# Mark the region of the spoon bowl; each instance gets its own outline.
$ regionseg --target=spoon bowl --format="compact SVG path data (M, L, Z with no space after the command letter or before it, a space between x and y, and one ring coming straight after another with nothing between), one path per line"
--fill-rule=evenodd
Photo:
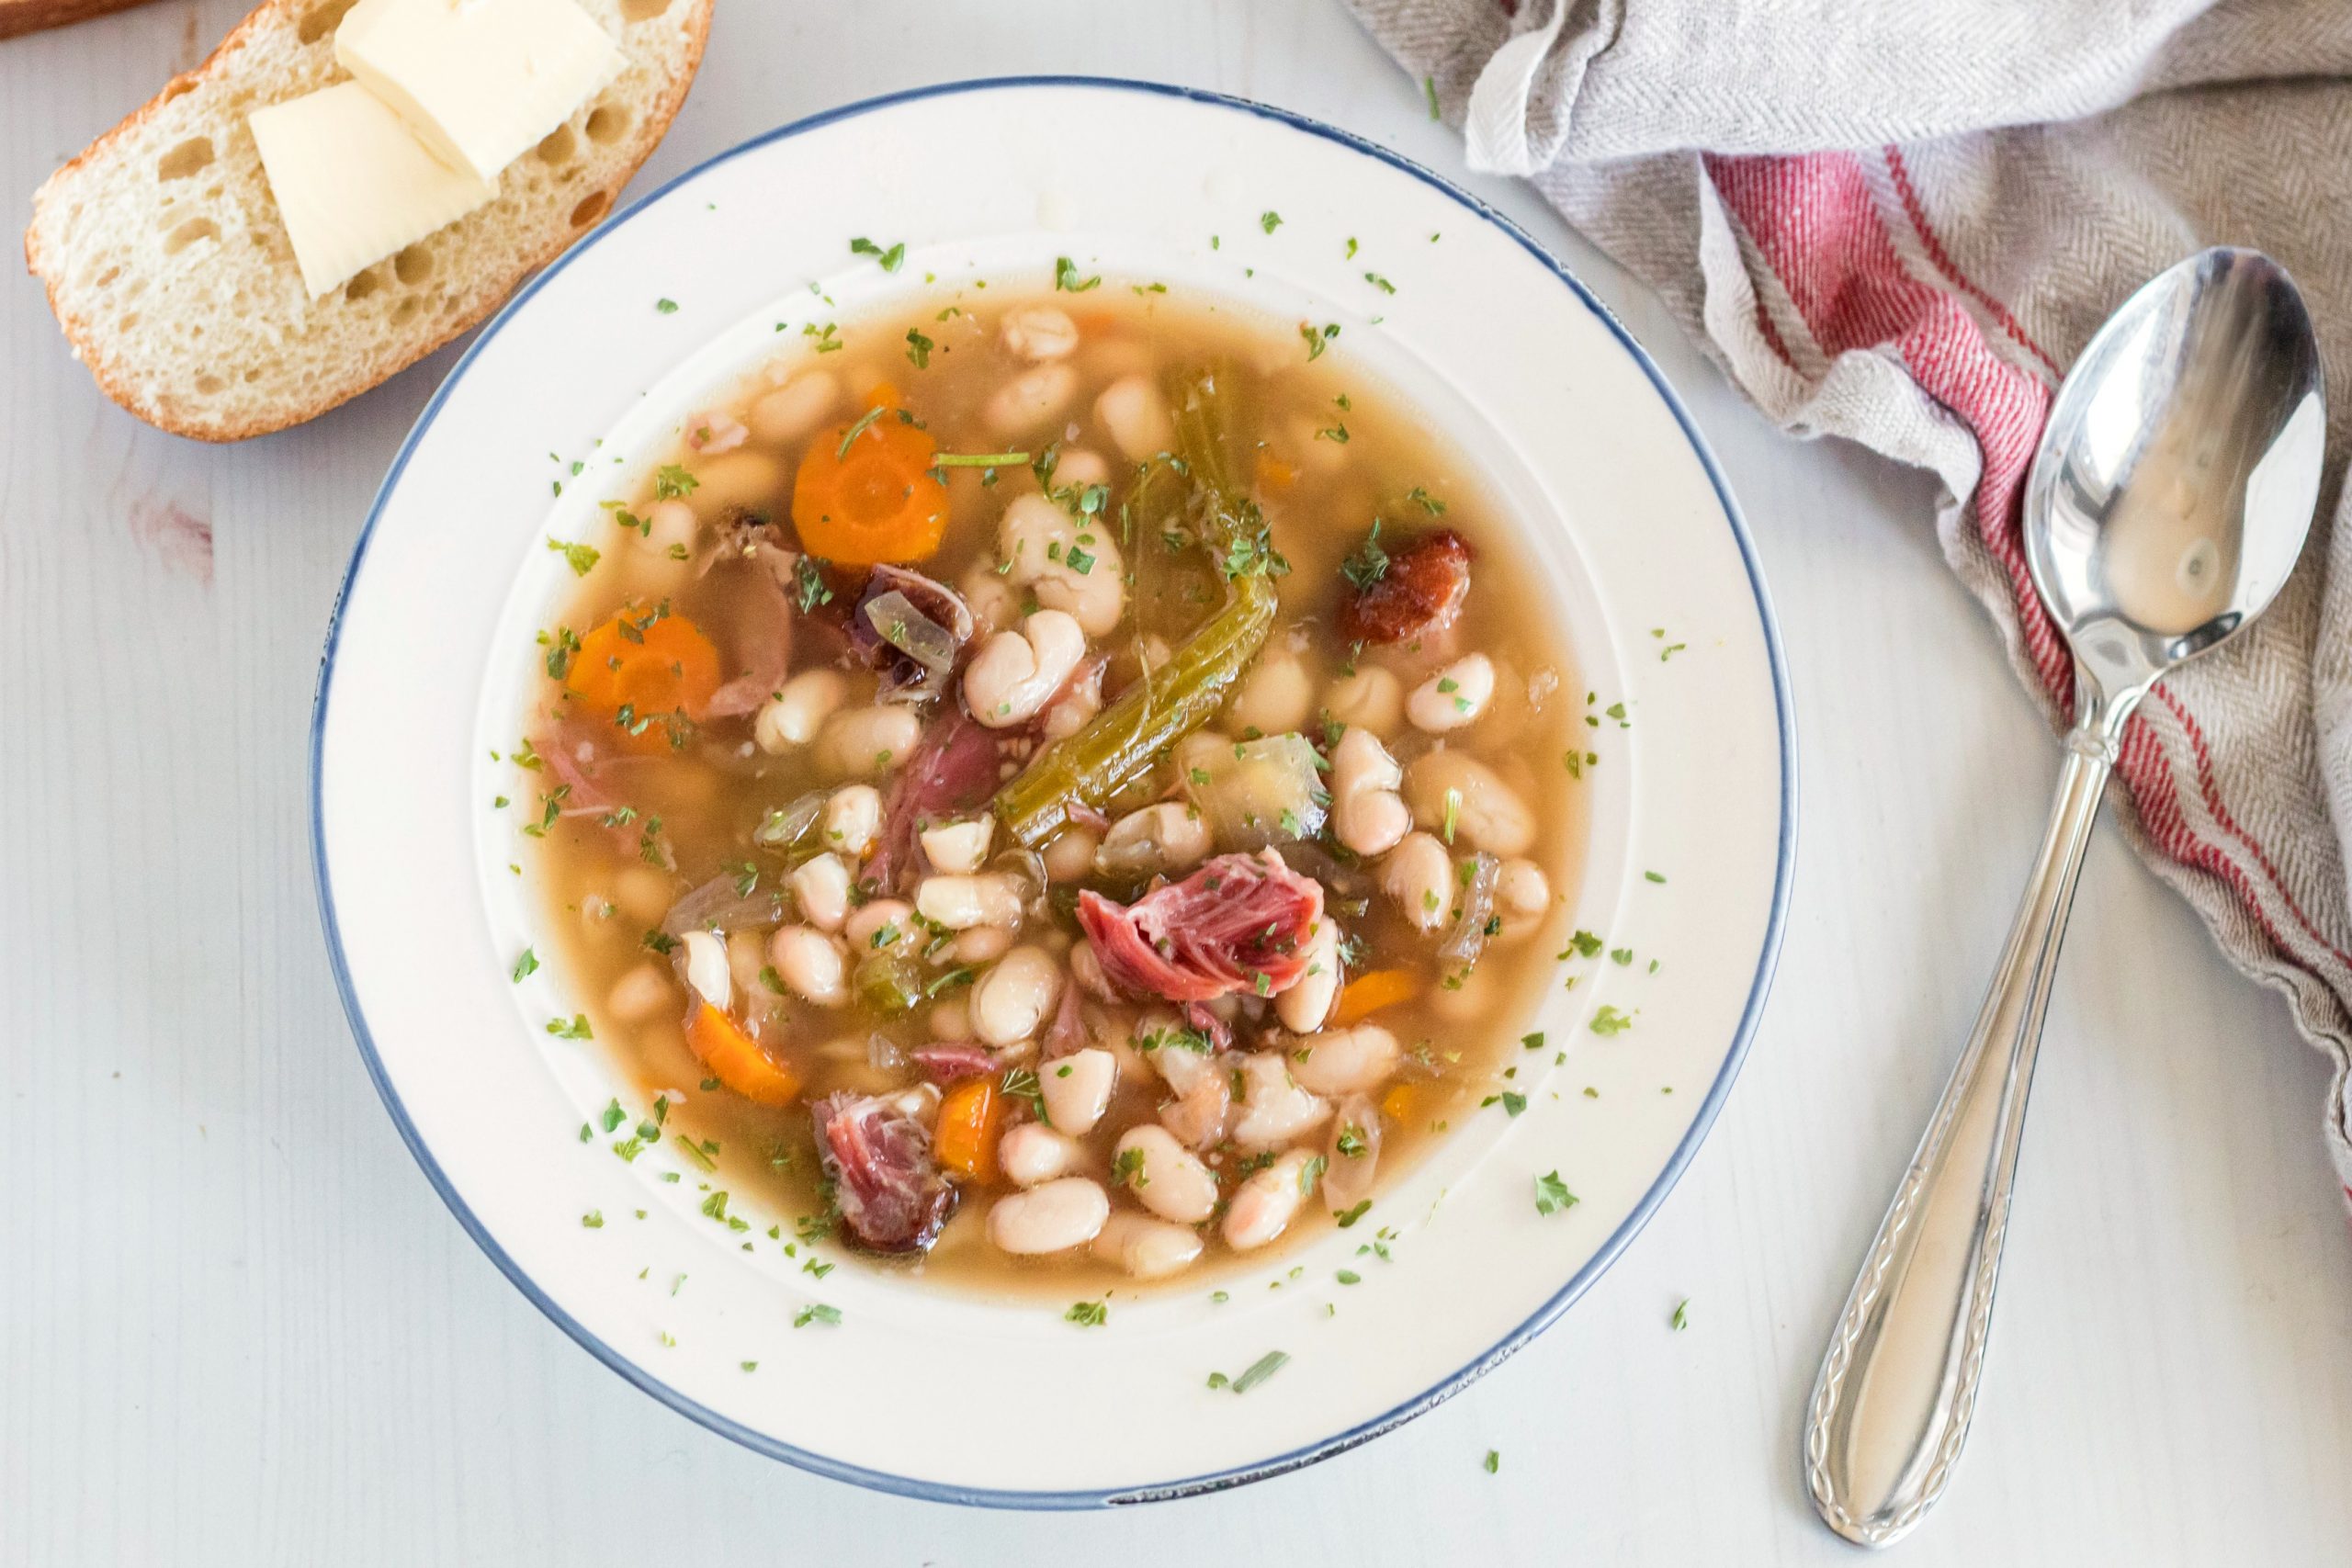
M2325 421L2322 369L2310 320L2292 281L2273 261L2250 251L2214 248L2177 265L2137 291L2095 335L2059 389L2024 495L2023 529L2031 579L2075 656L2075 718L2044 844L1973 1031L1874 1240L1832 1336L1806 1415L1803 1462L1815 1509L1835 1532L1861 1545L1885 1547L1912 1530L1947 1487L1975 1408L2032 1070L2075 887L2126 720L2158 677L2236 635L2275 599L2302 551L2318 491Z
M2031 578L2084 669L2110 697L2146 684L2173 666L2229 638L2265 609L2286 581L2306 539L2319 482L2325 438L2323 372L2312 324L2299 291L2281 266L2253 251L2215 247L2179 263L2139 289L2087 344L2056 397L2024 494L2025 546Z

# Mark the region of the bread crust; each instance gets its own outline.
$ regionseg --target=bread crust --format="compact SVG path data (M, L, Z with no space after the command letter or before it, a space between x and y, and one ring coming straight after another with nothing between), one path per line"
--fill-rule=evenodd
M146 3L150 0L0 0L0 39L62 26Z
M450 319L445 330L424 328L411 345L394 350L394 362L376 378L334 388L277 418L253 419L238 424L195 423L139 400L127 375L107 356L103 336L65 306L41 247L41 209L61 180L140 130L163 106L231 68L250 36L292 14L310 0L266 0L231 30L199 66L173 77L163 89L51 175L34 196L34 220L25 232L27 270L41 281L53 316L102 392L127 411L169 434L220 445L239 442L308 422L366 392L470 330L495 311L526 278L549 263L591 229L565 235L492 283L479 307ZM715 0L684 0L689 7L685 66L665 84L662 96L636 119L617 178L601 190L609 207L662 140L699 72Z

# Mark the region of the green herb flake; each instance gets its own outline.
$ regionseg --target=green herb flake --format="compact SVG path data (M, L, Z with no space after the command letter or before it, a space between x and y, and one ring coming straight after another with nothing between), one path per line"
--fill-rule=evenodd
M1397 293L1395 285L1384 276L1374 272L1367 271L1363 274L1364 280L1389 295Z
M1287 1352L1272 1349L1261 1358L1243 1372L1230 1381L1230 1387L1235 1393L1243 1394L1261 1383L1280 1371L1291 1359Z
M850 240L849 248L852 254L873 255L886 273L897 273L903 263L906 246L903 242L893 244L886 250L865 237L856 237Z
M654 306L658 313L667 315L676 313L680 307L675 300L665 297L657 299Z
M908 344L907 356L918 369L927 368L934 344L933 340L923 334L919 330L910 327L905 336Z
M1100 274L1081 280L1072 258L1065 255L1057 257L1055 278L1055 288L1058 291L1080 293L1089 291L1100 286L1102 280Z
M1065 1321L1081 1326L1101 1326L1107 1322L1107 1303L1102 1301L1080 1301L1072 1304L1064 1314Z
M588 1040L593 1038L593 1032L584 1014L575 1014L569 1021L560 1018L549 1018L545 1026L546 1032L557 1038L570 1040Z
M583 577L594 568L601 558L601 552L592 546L550 538L544 542L548 550L560 554L575 575Z
M1671 1329L1678 1332L1687 1329L1689 1323L1688 1309L1690 1302L1686 1297L1676 1305L1669 1318L1669 1325Z
M1596 1013L1590 1022L1592 1032L1605 1036L1612 1036L1623 1032L1633 1027L1633 1019L1611 1005L1603 1005Z
M1534 1178L1534 1205L1539 1215L1549 1216L1576 1205L1579 1201L1566 1186L1556 1169Z
M1499 1471L1499 1450L1490 1449L1487 1452L1482 1465L1487 1474L1496 1474Z
M511 970L511 979L515 983L519 983L526 977L537 970L540 964L532 948L526 946Z
M814 1324L831 1325L839 1325L843 1317L839 1308L824 1303L811 1303L796 1314L792 1320L792 1326L797 1329Z
M1260 224L1263 232L1270 235L1283 224L1283 220L1278 212L1269 209L1261 214Z

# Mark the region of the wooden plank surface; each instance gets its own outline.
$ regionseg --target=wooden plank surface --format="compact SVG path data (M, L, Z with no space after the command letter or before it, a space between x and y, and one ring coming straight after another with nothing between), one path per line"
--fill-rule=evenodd
M530 1308L462 1235L409 1160L360 1068L325 970L306 851L306 740L316 656L346 554L386 461L452 354L302 430L222 450L166 438L114 410L66 356L29 278L0 278L0 1563L862 1562L1850 1563L1801 1496L1796 1427L1824 1335L1974 1007L2038 832L2057 756L1935 551L1923 483L1836 446L1786 444L1744 410L1655 307L1508 183L1469 179L1585 271L1684 388L1747 508L1789 635L1805 775L1798 894L1775 1000L1725 1117L1648 1232L1571 1315L1496 1375L1400 1432L1295 1477L1175 1506L1082 1518L984 1515L876 1497L758 1459L668 1413L602 1370ZM2044 1053L1984 1402L1954 1494L1904 1554L1915 1565L2343 1562L2352 1516L2352 1245L2314 1135L2324 1075L2275 1000L2226 970L2186 911L2103 832L2092 854ZM747 135L847 99L949 77L1057 70L1159 77L1249 94L1327 118L1462 178L1457 152L1406 82L1327 0L734 1L721 7L704 78L639 189ZM179 1L0 47L0 190L17 217L45 172L208 50L239 14L234 0ZM978 1412L989 1440L1018 1440L1015 1414Z

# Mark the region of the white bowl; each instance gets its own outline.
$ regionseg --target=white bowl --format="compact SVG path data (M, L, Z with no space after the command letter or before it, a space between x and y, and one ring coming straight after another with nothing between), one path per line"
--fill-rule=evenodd
M1713 460L1652 362L1580 284L1510 222L1423 169L1334 129L1246 102L1147 84L1032 78L931 88L824 114L723 153L597 230L519 295L465 355L402 446L356 549L319 678L313 761L316 868L331 955L361 1054L403 1136L458 1219L532 1301L615 1371L718 1432L818 1472L932 1499L1057 1508L1175 1495L1278 1473L1366 1439L1449 1396L1555 1319L1633 1237L1690 1157L1730 1088L1770 978L1792 868L1795 781L1788 687L1750 543ZM764 1233L792 1222L737 1195L744 1233L704 1216L703 1174L662 1148L628 1164L581 1132L619 1087L599 1049L550 1037L543 1021L579 1010L554 964L515 985L507 970L534 931L503 791L529 800L491 754L514 740L533 632L571 581L543 539L595 536L599 480L673 433L702 397L812 322L844 321L935 275L1043 281L1059 254L1089 271L1208 289L1287 320L1342 322L1337 351L1399 387L1487 472L1558 605L1599 717L1589 789L1593 841L1574 920L1640 961L1570 960L1532 1028L1549 1041L1521 1058L1521 1116L1495 1106L1466 1119L1356 1227L1206 1288L1114 1300L1102 1327L1065 1324L1060 1302L977 1300L848 1263L820 1280ZM1290 1361L1243 1396L1207 1385L1279 1348ZM1534 1179L1555 1170L1579 1201L1547 1218L1533 1206ZM895 276L846 248L854 235L908 245ZM1635 1019L1607 1038L1588 1027L1603 1004ZM789 1325L815 1301L840 1308L840 1324Z

